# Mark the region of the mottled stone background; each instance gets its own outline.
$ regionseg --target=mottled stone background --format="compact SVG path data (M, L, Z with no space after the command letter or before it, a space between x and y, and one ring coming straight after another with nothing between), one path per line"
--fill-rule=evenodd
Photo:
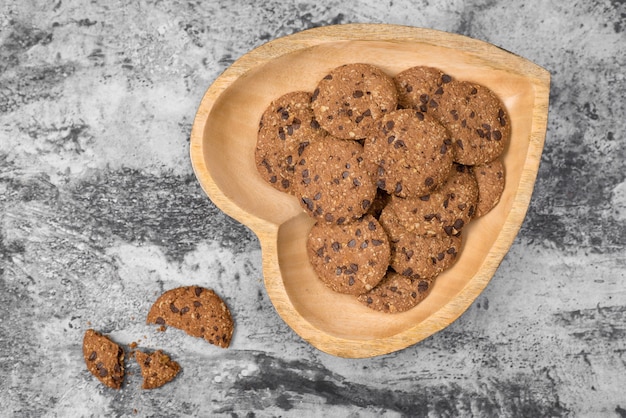
M5 0L0 3L0 415L21 417L136 416L431 416L626 416L626 184L625 180L626 82L626 2L619 0L509 2L504 0L280 1L40 1ZM552 73L548 134L534 195L520 234L487 289L458 321L439 333L403 351L366 360L348 360L326 355L301 340L275 313L262 284L260 247L255 235L216 209L197 185L188 158L189 135L196 107L211 82L238 57L266 41L311 27L351 22L384 22L440 29L488 41L545 67ZM231 349L222 350L171 329L162 334L143 323L151 301L166 288L197 283L215 288L232 308L237 326ZM132 375L119 393L99 385L84 367L81 349L82 332L90 326L111 334L119 343L166 349L185 368L175 381L155 391L141 391L137 367L129 363Z

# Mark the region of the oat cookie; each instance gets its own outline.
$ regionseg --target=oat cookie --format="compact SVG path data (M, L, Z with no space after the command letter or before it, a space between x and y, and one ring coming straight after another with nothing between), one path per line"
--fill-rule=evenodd
M397 313L404 312L414 307L424 299L430 292L434 283L434 279L415 279L401 275L391 270L389 271L380 283L370 291L364 294L358 296L358 300L369 308L385 313Z
M255 161L259 174L270 184L275 188L283 192L292 193L292 188L295 164L299 156L307 145L325 134L315 119L310 104L311 93L298 91L285 94L272 102L265 110L260 120L255 151Z
M164 293L154 302L147 316L147 323L153 323L163 326L171 326L182 330L191 336L203 338L208 342L226 349L230 343L234 329L234 325L230 311L220 297L212 290L197 286L186 286L169 290Z
M374 121L397 107L397 92L392 78L380 69L370 64L355 63L343 65L334 69L320 80L312 95L312 106L316 119L324 129L336 137L346 139L358 139L365 138Z
M423 66L416 66L405 70L397 74L394 79L398 92L398 106L404 108L412 108L418 110L426 114L431 107L437 107L439 99L442 95L446 84L452 81L452 77L439 69L433 67Z
M510 137L511 129L510 120L505 106L495 93L488 88L473 82L453 80L447 84L436 109L431 109L431 113L437 117L450 132L454 145L455 162L466 165L480 165L494 160L502 154Z
M377 186L391 194L399 197L420 196L433 190L445 181L451 171L453 155L449 133L437 120L416 110L403 109L392 112L382 117L375 125L365 143L364 149L366 158L377 165Z
M488 163L472 167L472 171L476 178L479 191L475 217L480 217L492 210L499 202L505 186L505 173L502 161L498 159Z
M158 350L151 353L148 353L137 350L134 357L140 366L143 379L142 385L142 389L152 389L160 387L174 379L181 369L178 363L174 361L166 354L162 350Z
M377 189L371 174L371 166L363 157L363 148L358 142L334 138L329 135L308 146L302 154L296 166L294 191L299 200L301 205L310 216L323 222L341 224L361 217L370 207L376 195Z
M441 187L433 192L419 197L402 199L394 196L384 209L379 220L385 229L391 237L396 237L404 233L414 233L418 235L459 235L462 229L475 215L478 198L478 188L475 178L464 165L455 165L449 177Z
M376 219L369 214L364 217L350 223L342 225L333 225L317 222L312 228L308 236L307 245L307 250L310 262L319 277L328 287L337 292L356 295L369 291L382 279L389 265L390 253L389 241L385 232Z
M120 389L123 382L125 370L124 365L124 360L125 354L123 349L109 338L92 329L88 329L84 334L83 343L83 353L85 362L88 369L93 375L105 385L114 389Z
M402 275L415 279L421 279L434 278L444 271L452 266L456 260L461 244L461 237L444 235L432 236L421 236L414 234L403 234L398 237L390 237L392 251L392 255L390 265L394 270Z

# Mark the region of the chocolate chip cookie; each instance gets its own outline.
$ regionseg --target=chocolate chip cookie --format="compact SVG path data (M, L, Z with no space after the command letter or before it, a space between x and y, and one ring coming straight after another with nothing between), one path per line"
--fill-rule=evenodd
M475 217L479 217L484 215L493 209L499 202L505 186L505 175L504 166L501 160L497 159L492 162L472 167L472 172L477 180L478 190L478 199Z
M230 311L221 298L212 290L197 286L186 286L169 290L164 293L154 302L147 316L147 323L153 323L163 326L168 325L182 330L191 336L203 338L208 342L226 349L230 344L234 329L234 325Z
M428 194L418 197L404 199L393 196L391 200L383 210L380 218L380 222L391 237L399 236L404 233L414 233L420 235L459 235L462 229L475 215L478 198L478 187L474 175L470 173L467 167L460 165L455 165L450 175L444 184L438 189Z
M430 108L437 108L439 99L443 94L445 85L452 81L452 77L437 68L425 66L416 66L405 70L397 74L394 79L398 92L398 106L404 108L411 108L427 113Z
M377 186L391 194L402 198L414 196L421 196L434 190L445 181L451 171L453 155L449 133L437 120L426 114L410 109L402 109L387 114L377 121L364 145L366 158L377 166L376 172Z
M307 250L310 262L318 276L328 287L337 292L356 295L369 291L382 279L389 265L390 253L389 241L385 232L376 219L370 215L365 216L352 222L341 225L333 225L317 222L312 228L308 236L307 245Z
M362 63L354 63L340 66L332 70L320 80L312 95L311 103L316 119L324 129L337 138L350 139L358 139L365 138L373 122L385 114L396 109L397 105L397 92L392 78L376 66Z
M399 274L391 269L379 284L370 291L357 297L358 300L369 308L385 313L397 313L404 312L414 307L423 300L430 292L434 283L434 279L416 279Z
M466 165L479 165L493 161L502 154L510 137L511 129L510 119L505 106L495 93L488 88L479 84L466 81L453 80L446 85L436 108L431 108L430 113L436 116L450 132L454 145L455 162Z
M92 329L88 329L85 333L83 339L83 353L85 362L88 370L99 380L105 385L114 389L120 389L123 382L125 370L124 365L124 360L125 354L122 348L108 337Z
M363 157L363 147L356 141L338 139L329 135L309 145L303 152L296 165L294 191L301 205L310 216L323 222L341 224L361 217L370 207L376 195L377 188L371 173L371 165Z
M295 165L303 151L310 143L325 134L315 119L310 105L311 93L298 91L288 93L273 101L265 110L260 120L255 151L255 161L258 173L277 190L292 193L294 171Z
M390 264L395 271L405 276L415 279L423 279L434 278L444 271L452 266L456 260L461 244L461 238L456 236L439 235L437 236L420 236L416 234L407 233L396 237L390 237L392 253Z
M137 350L134 355L136 360L140 366L143 380L142 385L142 389L152 389L160 387L174 379L181 369L179 364L161 350L148 353Z

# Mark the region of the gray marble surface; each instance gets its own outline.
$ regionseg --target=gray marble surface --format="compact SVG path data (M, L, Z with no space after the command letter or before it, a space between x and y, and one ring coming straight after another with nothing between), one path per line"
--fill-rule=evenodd
M5 0L0 3L0 417L165 416L430 416L591 416L626 417L626 184L625 180L626 84L626 3L622 0L508 2L503 0L389 1L182 1L91 2L72 0L38 2ZM546 144L532 202L518 237L486 290L463 316L446 329L403 351L370 359L347 360L322 353L299 338L276 314L262 284L260 243L251 232L216 209L197 184L188 159L189 132L199 100L213 80L243 53L272 39L315 26L354 22L383 22L439 29L486 40L543 66L552 73L550 113ZM190 338L173 329L161 334L143 322L152 300L166 288L198 283L217 290L232 308L237 327L232 346L227 351ZM130 375L122 391L113 391L96 382L83 365L81 338L89 326L110 334L117 342L167 350L185 369L172 383L153 391L142 391L137 366L129 362Z

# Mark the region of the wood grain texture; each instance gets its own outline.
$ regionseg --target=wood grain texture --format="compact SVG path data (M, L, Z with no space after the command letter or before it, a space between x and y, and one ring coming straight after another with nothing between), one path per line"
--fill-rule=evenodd
M278 313L292 329L318 349L337 356L358 358L380 355L404 348L429 336L447 326L461 315L484 289L510 247L524 219L531 197L544 143L547 121L550 76L547 71L529 61L487 43L464 36L433 30L393 25L370 24L333 25L304 31L269 42L251 51L232 64L206 91L196 115L191 134L190 154L196 176L211 200L226 213L251 228L259 238L263 253L263 272L267 291ZM477 82L487 86L499 95L509 110L512 126L512 137L504 156L507 178L501 202L491 213L467 226L460 258L455 266L440 276L430 296L417 307L403 314L387 315L371 311L348 296L333 293L322 285L310 268L305 249L305 239L312 222L301 210L295 198L272 189L257 174L253 156L259 117L271 100L289 91L314 89L315 85L330 69L347 62L367 62L378 66L391 75L415 65L428 65L440 68L454 77Z

